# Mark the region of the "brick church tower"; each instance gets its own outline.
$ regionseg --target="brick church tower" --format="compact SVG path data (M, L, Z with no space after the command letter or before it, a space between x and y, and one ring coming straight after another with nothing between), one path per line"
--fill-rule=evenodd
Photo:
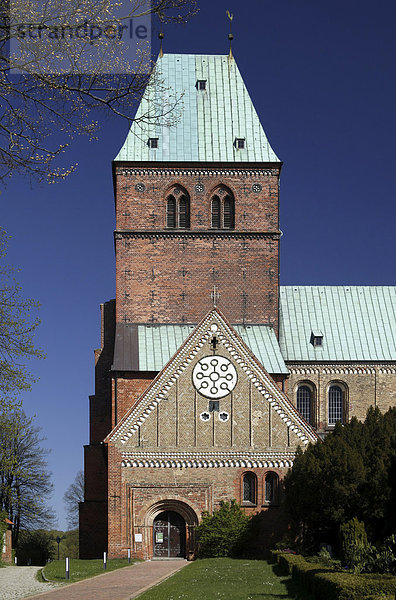
M166 54L158 59L152 85L147 89L125 142L113 164L116 214L116 299L102 306L102 343L96 354L95 395L90 398L90 444L85 447L85 501L80 506L80 552L82 557L98 556L106 549L111 556L124 556L127 548L140 557L186 555L194 552L194 528L204 510L214 510L221 500L235 498L250 512L268 512L267 535L274 540L274 526L282 521L280 508L281 480L299 444L316 440L316 435L283 394L288 373L279 349L279 180L281 164L269 143L233 57ZM156 124L146 125L145 118L154 107L161 112ZM164 533L175 528L177 541L175 548ZM214 359L212 379L204 380L210 369Z
M269 144L234 60L226 56L165 55L157 61L157 80L178 103L171 116L175 122L142 130L140 120L148 108L143 100L130 132L114 163L114 178L116 201L116 278L117 284L116 323L197 323L213 304L210 296L215 286L218 294L218 304L232 323L266 323L278 330L278 274L279 256L278 187L281 164Z

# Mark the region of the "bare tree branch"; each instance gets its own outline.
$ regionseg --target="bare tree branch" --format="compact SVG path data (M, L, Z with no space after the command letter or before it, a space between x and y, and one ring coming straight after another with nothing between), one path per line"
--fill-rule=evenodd
M84 502L84 474L82 470L78 471L74 480L67 489L63 497L63 499L66 509L68 526L70 530L77 529L79 526L79 502Z
M130 124L147 85L160 86L160 78L151 59L148 39L129 42L129 47L136 46L136 54L131 65L125 36L132 31L138 19L150 15L157 17L163 22L183 23L197 11L196 0L133 0L125 4L120 0L55 0L11 0L0 7L0 180L4 181L13 173L25 174L52 182L63 178L73 171L76 166L59 166L59 158L76 135L84 135L93 140L99 124L92 118L93 112L104 111L125 119ZM139 118L142 123L172 122L178 118L172 113L181 101L169 90L169 106L165 111L159 102Z

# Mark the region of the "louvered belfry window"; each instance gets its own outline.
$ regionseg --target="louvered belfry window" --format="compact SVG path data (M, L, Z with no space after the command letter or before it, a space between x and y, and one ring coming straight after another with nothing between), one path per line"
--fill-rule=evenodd
M297 394L297 409L307 422L311 424L311 414L312 394L311 389L306 385L302 385L298 387Z
M167 201L167 227L174 228L176 227L176 199L171 195L169 195Z
M184 195L180 197L179 202L179 227L182 228L187 228L189 225L188 203L187 199Z
M184 189L179 186L175 186L167 197L166 212L166 226L169 228L190 228L190 203L188 193Z
M223 210L223 214L224 228L228 229L232 229L234 226L234 217L233 202L231 197L227 195L224 199Z
M212 228L220 229L220 200L218 196L214 196L212 200Z
M342 424L344 420L343 415L344 412L343 391L340 386L332 385L329 389L328 395L329 407L329 415L328 419L329 425L334 425L339 420Z
M221 186L212 197L211 206L211 227L214 229L233 229L235 225L235 219L234 198L231 191Z

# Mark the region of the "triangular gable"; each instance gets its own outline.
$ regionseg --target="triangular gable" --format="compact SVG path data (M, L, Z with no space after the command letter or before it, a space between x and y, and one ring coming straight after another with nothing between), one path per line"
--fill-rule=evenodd
M214 307L189 336L135 404L107 437L106 442L119 442L123 445L135 434L154 410L167 396L171 389L205 344L215 335L217 340L229 354L231 360L236 363L259 392L289 429L298 437L302 444L318 441L318 436L311 426L306 422L287 397L278 387L273 380L218 309Z

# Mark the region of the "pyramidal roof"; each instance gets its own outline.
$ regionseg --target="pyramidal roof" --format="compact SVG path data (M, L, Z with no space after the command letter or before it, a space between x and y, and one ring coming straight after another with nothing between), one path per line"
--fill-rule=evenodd
M164 54L162 58L158 58L150 83L146 89L127 137L114 161L142 161L165 162L171 161L236 162L280 162L270 145L234 58L224 55ZM149 138L157 138L157 148L149 147ZM244 148L238 148L238 140L244 140Z

